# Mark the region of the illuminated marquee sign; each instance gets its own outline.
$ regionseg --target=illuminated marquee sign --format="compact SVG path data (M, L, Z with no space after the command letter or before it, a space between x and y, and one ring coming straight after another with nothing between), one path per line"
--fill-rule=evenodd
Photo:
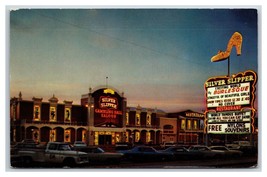
M211 112L207 113L207 115L208 123L212 123L227 122L250 122L251 118L251 111L233 111L229 112Z
M207 109L209 110L224 111L239 110L243 107L251 107L254 103L254 99L255 86L257 79L256 72L249 70L243 73L239 73L230 77L225 76L219 77L214 77L207 80L204 85L206 92Z
M246 105L250 104L250 83L248 82L246 83L233 84L229 85L221 86L207 88L207 107L212 108L212 107L227 106Z
M101 98L100 96L99 103L99 107L101 108L116 109L118 108L118 102L116 98L114 98L107 96L109 97L103 96Z
M257 74L251 70L247 70L247 71L236 74L231 77L223 76L210 78L205 82L204 86L206 93L206 110L205 114L206 120L205 124L207 129L207 133L218 134L245 134L250 133L254 131L254 119L255 111L254 107L255 93L255 87L257 80Z
M105 89L100 89L96 91L93 93L94 101L94 125L97 126L104 126L102 125L111 126L111 125L115 126L115 125L119 127L122 126L122 117L123 113L122 108L122 102L123 98L116 92L112 89L108 89L104 88Z
M222 123L220 124L209 124L207 128L208 129L208 133L219 134L243 134L250 133L250 123Z
M118 110L118 102L117 98L108 96L100 96L99 100L99 104L98 108L95 109L95 113L97 113L101 115L101 118L117 118L117 115L122 115L122 111Z
M195 112L186 112L185 115L187 117L192 117L203 118L204 116L205 115Z

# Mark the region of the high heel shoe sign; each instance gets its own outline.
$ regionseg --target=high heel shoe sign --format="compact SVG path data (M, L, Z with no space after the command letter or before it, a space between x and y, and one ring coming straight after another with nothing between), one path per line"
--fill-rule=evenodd
M237 54L237 56L240 56L241 55L242 39L242 35L240 33L236 32L235 32L230 39L228 43L226 51L219 51L217 55L216 55L211 58L211 62L216 62L224 60L229 58L231 51L233 47L234 46L235 46Z

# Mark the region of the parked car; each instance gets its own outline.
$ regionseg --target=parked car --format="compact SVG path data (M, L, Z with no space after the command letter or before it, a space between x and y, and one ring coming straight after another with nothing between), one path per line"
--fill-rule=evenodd
M74 147L86 147L87 145L85 142L81 141L75 141L73 144Z
M22 140L24 141L19 142L12 146L11 145L10 152L12 158L13 156L17 155L19 150L22 150L27 149L25 150L32 149L37 149L35 148L42 146L39 144L34 142L33 139L31 142L30 140L28 141Z
M189 151L186 147L182 146L173 146L171 147L170 147L164 150L163 150L159 152L163 152L171 154L174 156L174 160L190 159L193 157L191 157L191 153L189 153Z
M210 148L211 150L222 151L224 155L225 158L234 157L241 157L243 153L244 152L242 152L238 150L233 150L232 148L232 150L224 146L210 146Z
M176 145L176 143L172 142L164 142L161 144L161 148L164 149L169 148L167 147L172 147Z
M110 152L105 152L102 148L95 146L90 146L86 147L76 147L75 150L76 150L87 153L87 156L90 164L116 164L120 163L123 157L123 155L122 153Z
M48 142L46 146L30 149L32 148L18 150L17 155L21 160L22 164L26 166L29 166L40 163L44 163L53 165L57 166L58 165L65 167L65 166L70 167L72 167L88 163L86 153L76 151L72 150L69 144L68 143L60 142Z
M258 151L257 147L252 146L249 141L234 141L233 143L229 144L225 144L225 146L229 149L234 150L238 150L243 152L243 155L256 155Z
M188 149L191 157L192 159L215 158L222 158L224 156L224 152L216 150L213 150L207 146L201 145L195 145L193 146L192 146Z
M115 145L115 149L116 151L121 150L128 150L132 148L132 145L130 143L126 143L122 142L120 143L116 143Z
M148 146L135 146L135 147L129 150L122 150L117 152L123 153L126 160L135 161L164 161L171 160L173 159L173 155L169 153L160 151L158 151L152 147Z

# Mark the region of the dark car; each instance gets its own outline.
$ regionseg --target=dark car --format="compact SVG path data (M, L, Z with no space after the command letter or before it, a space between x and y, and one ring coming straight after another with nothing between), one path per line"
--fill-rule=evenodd
M116 151L123 150L128 150L132 148L132 145L130 143L126 143L122 142L123 143L116 143L115 145L115 149Z
M191 157L192 155L186 147L182 146L173 146L171 147L170 147L166 149L161 151L162 152L168 153L173 155L175 161L176 160L190 159L193 157Z
M135 147L129 150L125 150L119 151L117 152L123 153L126 160L135 161L164 161L171 160L173 159L173 155L169 153L160 151L158 151L152 147L148 146L135 146Z
M224 155L225 158L237 157L241 157L243 153L244 152L242 152L238 150L236 150L230 149L224 146L210 146L210 149L218 151L222 151Z
M116 164L120 163L123 157L123 155L122 153L110 152L105 152L102 148L95 146L89 146L87 147L75 147L74 149L79 151L86 152L87 154L89 163L94 164Z
M223 151L213 150L207 146L201 145L196 145L192 146L188 149L191 157L193 159L205 159L216 158L220 158L224 157L224 153Z

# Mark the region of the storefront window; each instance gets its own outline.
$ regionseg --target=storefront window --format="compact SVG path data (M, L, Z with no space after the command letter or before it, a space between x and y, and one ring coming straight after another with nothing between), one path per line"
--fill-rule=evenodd
M50 130L50 141L52 142L56 141L56 130Z
M147 143L150 142L151 138L151 136L150 132L147 132L146 135L146 141Z
M85 142L86 142L87 138L87 134L86 130L82 130L82 141Z
M71 131L69 130L65 130L65 142L71 142Z
M135 135L135 142L139 142L140 138L140 132L136 132Z
M94 145L99 145L98 139L99 137L99 133L98 132L94 132Z

